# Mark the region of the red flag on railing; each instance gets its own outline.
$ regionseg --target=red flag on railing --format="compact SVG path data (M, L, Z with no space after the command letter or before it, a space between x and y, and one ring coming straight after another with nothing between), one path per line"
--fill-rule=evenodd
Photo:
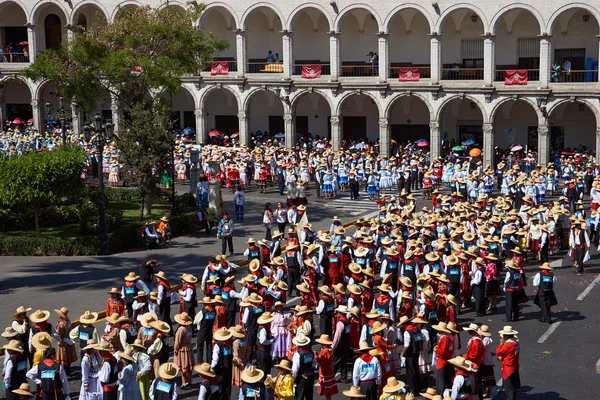
M528 70L506 70L505 73L505 85L528 85Z
M410 68L406 67L403 67L399 68L399 81L419 81L420 79L420 68L416 68L412 67Z
M211 67L211 75L228 75L229 69L229 62L225 61L213 61Z
M308 64L302 66L302 78L308 79L312 79L320 77L322 72L322 65L320 64Z

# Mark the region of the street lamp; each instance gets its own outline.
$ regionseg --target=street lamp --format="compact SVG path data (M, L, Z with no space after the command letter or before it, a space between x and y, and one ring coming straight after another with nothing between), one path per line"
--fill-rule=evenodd
M91 133L91 128L89 125L89 123L86 123L83 128L85 139L87 141L91 140L90 139Z
M172 166L171 176L172 182L172 192L171 194L172 200L171 217L177 214L176 200L175 177L175 154L177 142L177 133L173 131L172 138L171 160Z
M98 112L94 117L94 127L95 135L92 141L94 145L97 149L98 159L99 194L99 239L101 246L101 253L106 255L108 248L108 240L106 224L106 209L104 193L103 164L103 159L104 147L112 137L112 123L108 122L102 127L102 118Z
M52 105L50 101L46 101L45 105L47 116L47 120L49 121L51 117L51 111Z

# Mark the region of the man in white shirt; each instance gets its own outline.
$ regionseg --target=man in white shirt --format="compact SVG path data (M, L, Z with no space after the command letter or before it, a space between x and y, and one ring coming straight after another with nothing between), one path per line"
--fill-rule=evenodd
M366 396L365 400L377 400L378 386L380 385L382 377L382 373L379 361L371 352L372 348L365 342L361 342L359 346L359 351L360 353L354 364L352 378L354 386L361 386L361 393Z

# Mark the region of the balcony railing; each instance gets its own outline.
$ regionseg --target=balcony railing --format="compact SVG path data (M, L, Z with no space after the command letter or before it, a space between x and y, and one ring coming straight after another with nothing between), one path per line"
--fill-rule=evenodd
M248 66L247 71L249 73L283 73L284 67L282 63L278 63L256 62L250 62L246 65Z
M551 70L551 83L577 83L594 82L598 82L598 70L571 70L570 72L562 71L558 72L558 71Z
M330 64L328 63L319 63L315 64L309 64L312 65L321 65L321 75L330 75ZM294 64L293 67L293 75L302 75L302 70L304 65L308 65L306 64Z
M539 69L527 69L528 73L528 81L539 81ZM497 82L504 82L505 80L505 76L507 69L499 69L495 71L495 75L494 80ZM521 70L517 68L516 68L512 69L513 70ZM509 72L511 69L508 69Z
M341 71L340 75L343 77L360 77L379 76L379 68L377 65L365 64L346 64L342 63L341 67Z
M28 63L30 62L29 57L29 55L24 53L0 53L0 62L3 63Z
M484 68L443 68L442 71L442 80L466 80L470 81L475 80L483 80L484 72Z
M399 72L401 68L419 68L420 72L420 79L427 79L431 78L431 68L429 65L425 66L409 65L411 66L401 67L390 67L389 71L390 77L390 79L398 79L399 77Z
M214 61L227 62L228 66L228 72L237 72L237 61L235 60L216 60ZM202 63L202 72L211 72L212 67L213 65L213 61L207 61Z

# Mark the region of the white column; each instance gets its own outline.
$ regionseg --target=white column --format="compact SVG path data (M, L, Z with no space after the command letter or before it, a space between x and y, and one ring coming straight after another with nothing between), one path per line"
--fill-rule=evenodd
M493 164L494 160L494 131L493 124L489 123L483 123L483 163L484 167L490 166L493 170L494 166Z
M430 122L429 127L430 125L430 155L431 161L436 158L441 156L441 150L442 146L441 145L440 124L436 121L434 122Z
M285 144L286 148L290 149L294 147L296 143L296 136L294 119L294 115L290 113L286 113L283 117L284 118Z
M600 62L598 65L598 80L600 83ZM599 52L600 50L600 35L595 36L598 38L599 38Z
M380 156L385 157L389 157L391 140L390 142L389 123L387 118L379 118L380 142Z
M495 55L495 36L490 34L485 37L484 42L484 86L492 86L495 79L495 70L496 66Z
M341 117L335 116L331 116L330 120L331 126L331 138L333 151L336 152L340 150L342 146Z
M542 167L546 167L550 159L550 149L549 126L546 121L546 124L538 124L538 162ZM596 141L598 143L598 136Z
M79 106L75 103L71 103L72 128L73 133L78 134L79 134L83 132L81 124L81 112Z
M28 41L28 46L30 61L32 64L35 60L35 57L37 53L37 29L36 25L30 24L27 25Z
M389 43L387 34L383 34L379 36L378 44L379 60L379 82L387 82L389 75L389 70L390 66L389 59Z
M597 127L596 130L596 142L595 140L596 145L595 152L596 150L596 155L600 154L600 127Z
M283 34L283 64L284 70L283 68L284 79L291 79L292 74L294 69L293 67L294 63L293 54L293 40L291 32L287 32Z
M331 33L330 36L330 81L337 81L340 75L340 67L341 63L340 56L340 48L341 46L340 41L340 37L339 33Z
M247 43L246 32L241 30L237 32L236 39L236 46L237 68L237 75L242 77L246 74L247 70Z
M203 109L198 108L194 111L196 123L196 144L205 144L207 141L207 131L205 125L206 123Z
M540 71L539 75L540 85L541 88L547 88L550 81L551 73L551 58L552 46L550 41L551 35L541 35L540 38Z
M441 35L437 34L431 34L431 41L430 48L431 54L430 60L431 66L431 84L436 84L440 82L441 76L442 63L441 56Z
M111 96L111 104L112 120L113 132L117 133L119 132L120 124L120 110L118 102L118 100L115 96Z
M250 142L249 127L249 123L248 118L245 112L240 112L236 115L238 116L239 129L240 137L239 135L240 144L244 145L249 146Z
M32 111L33 115L34 122L33 126L37 131L41 132L43 131L42 127L44 123L43 120L42 109L40 108L38 100L33 99L35 100L31 100Z

